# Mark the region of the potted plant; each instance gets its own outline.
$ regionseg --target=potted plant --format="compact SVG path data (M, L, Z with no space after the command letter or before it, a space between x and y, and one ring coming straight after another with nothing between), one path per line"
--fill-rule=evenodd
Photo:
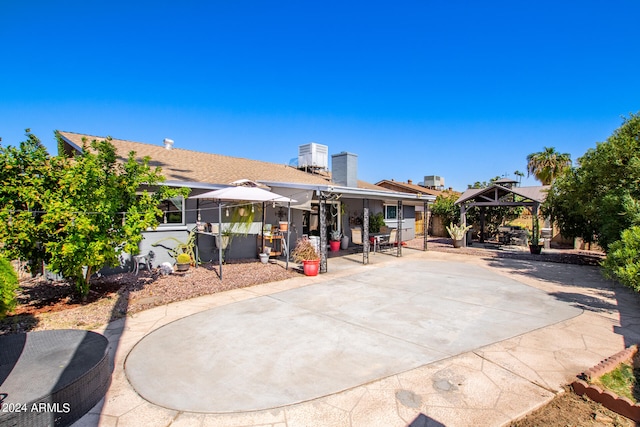
M529 245L530 253L537 255L541 254L542 246L540 243L540 233L539 220L537 216L536 216L533 222L533 226L532 231L529 235Z
M295 249L290 253L294 261L303 264L303 270L305 275L310 276L317 276L319 269L319 264L320 258L315 248L308 238L298 239Z
M453 244L454 248L459 248L463 246L463 242L467 231L471 229L470 224L469 226L455 225L454 223L450 223L446 228L450 236L453 240Z
M337 230L333 230L330 234L330 250L333 251L339 251L340 249L341 242L340 241L341 237L341 233Z
M185 253L182 253L177 256L176 261L176 270L181 272L188 271L190 267L192 259L191 258L189 254Z

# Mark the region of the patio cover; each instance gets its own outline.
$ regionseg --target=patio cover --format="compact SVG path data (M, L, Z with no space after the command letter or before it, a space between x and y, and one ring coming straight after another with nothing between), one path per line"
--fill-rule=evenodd
M264 189L256 187L249 187L248 186L232 186L190 197L192 199L206 199L213 200L218 202L218 217L219 221L218 232L218 241L222 242L222 225L221 221L222 215L222 202L225 201L268 202L279 202L288 204L288 208L287 223L290 223L290 210L291 202L296 202L296 200L286 197L280 195ZM219 245L220 279L222 280L222 244ZM287 247L289 247L289 240L290 232L287 228ZM288 269L288 256L287 254L286 265Z

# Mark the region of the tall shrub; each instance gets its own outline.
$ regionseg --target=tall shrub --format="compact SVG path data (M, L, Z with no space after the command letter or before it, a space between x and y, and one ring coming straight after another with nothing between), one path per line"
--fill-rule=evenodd
M8 312L14 309L17 304L16 296L16 292L18 288L18 277L11 264L7 259L0 257L0 319L4 318Z
M634 226L622 232L621 239L611 244L606 259L603 264L605 275L610 278L616 279L626 286L640 292L640 226Z

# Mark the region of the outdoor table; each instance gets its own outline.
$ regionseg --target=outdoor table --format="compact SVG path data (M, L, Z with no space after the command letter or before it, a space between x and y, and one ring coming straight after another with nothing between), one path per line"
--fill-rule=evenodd
M380 244L386 237L387 239L390 237L390 233L382 233L378 232L380 233L370 233L369 236L370 240L373 244L374 248L373 250L374 254L376 251L376 247L379 251L380 249Z

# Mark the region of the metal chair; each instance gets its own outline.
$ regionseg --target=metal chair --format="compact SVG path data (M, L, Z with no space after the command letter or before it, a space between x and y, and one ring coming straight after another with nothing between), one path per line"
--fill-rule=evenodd
M388 240L381 241L380 244L380 249L382 252L382 248L392 248L396 246L397 242L397 229L391 229L389 233L389 237Z

